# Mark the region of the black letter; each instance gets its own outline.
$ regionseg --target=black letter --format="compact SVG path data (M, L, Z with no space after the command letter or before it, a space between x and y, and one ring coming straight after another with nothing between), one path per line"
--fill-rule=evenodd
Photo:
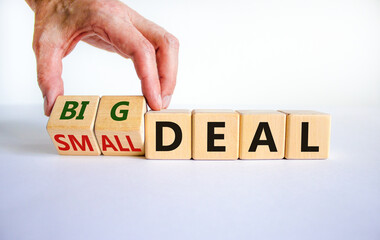
M225 122L208 122L208 130L207 134L208 136L207 147L207 151L210 152L224 152L226 151L225 146L215 146L214 143L215 143L214 140L217 139L224 139L224 134L215 134L214 130L215 130L216 127L225 127Z
M175 149L181 144L182 138L182 132L180 126L173 122L168 122L162 121L164 122L156 122L156 151L171 151ZM167 127L171 128L174 132L175 133L175 137L173 143L169 145L163 146L163 127Z
M249 149L249 152L256 152L258 145L268 145L270 152L277 152L277 150L271 131L268 122L260 122L258 126L257 130L254 136L253 140ZM260 140L260 136L261 137L263 130L265 134L267 139L265 140Z
M302 128L301 145L301 152L319 152L319 146L308 146L308 135L309 123L307 122L302 122Z

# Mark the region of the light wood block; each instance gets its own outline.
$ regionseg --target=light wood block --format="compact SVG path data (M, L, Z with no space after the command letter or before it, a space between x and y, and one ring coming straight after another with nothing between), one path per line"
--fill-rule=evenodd
M286 135L285 154L285 158L290 159L324 159L328 158L329 153L331 118L329 114L314 111L298 110L282 110L281 112L287 113Z
M191 159L191 110L170 110L166 109L159 111L150 111L145 114L145 157L148 159Z
M193 110L192 119L192 158L198 160L204 159L205 160L211 159L218 160L233 160L238 158L239 140L239 114L232 110Z
M277 111L265 110L239 110L240 118L240 133L239 156L240 159L280 159L284 158L285 140L285 136L286 114Z
M100 101L98 112L95 125L95 133L101 150L104 155L144 155L144 115L147 109L145 98L142 96L103 96Z
M59 154L64 155L100 155L101 151L100 150L93 130L100 97L96 96L59 96L56 101L47 124L47 130Z

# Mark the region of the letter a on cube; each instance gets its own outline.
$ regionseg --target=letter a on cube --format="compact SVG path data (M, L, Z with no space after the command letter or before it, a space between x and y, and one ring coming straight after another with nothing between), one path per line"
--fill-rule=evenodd
M100 150L93 130L100 97L96 96L59 96L56 101L51 113L47 126L47 130L59 154L66 155L100 155Z
M160 111L150 111L145 114L145 156L149 159L191 159L191 110L162 110Z
M142 96L103 96L100 101L98 112L95 125L95 133L101 150L104 155L144 155L144 115L147 109L145 98Z
M240 151L239 155L240 159L280 159L284 158L285 142L285 136L286 114L277 111L265 110L241 110L240 112Z

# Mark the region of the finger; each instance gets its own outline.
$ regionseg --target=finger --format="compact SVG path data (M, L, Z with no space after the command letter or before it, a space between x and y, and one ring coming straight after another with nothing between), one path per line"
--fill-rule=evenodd
M174 43L171 43L173 40L166 38L164 43L160 43L157 53L157 60L158 70L160 78L162 99L163 99L163 108L167 108L170 103L171 97L174 91L176 83L178 64L178 41L174 39Z
M95 34L94 35L90 35L83 38L81 40L91 45L104 50L111 52L116 52L116 49L109 43L104 40L99 36Z
M53 46L46 44L37 43L34 48L35 50L37 65L37 73L38 83L42 93L44 100L44 111L46 116L50 116L51 111L56 99L59 95L63 95L64 91L62 77L61 79L62 69L62 50Z
M178 63L179 41L171 34L161 27L143 17L136 12L132 10L131 18L134 25L154 46L156 50L156 57L159 76L161 87L161 92L163 104L163 108L167 108L169 106L171 98L175 88L178 68Z
M111 19L104 20L100 23L102 28L106 30L107 36L115 48L122 53L122 56L130 57L132 59L138 76L141 81L142 87L142 91L151 109L155 110L159 110L162 108L161 89L158 75L155 51L151 43L129 22L124 19L111 18Z

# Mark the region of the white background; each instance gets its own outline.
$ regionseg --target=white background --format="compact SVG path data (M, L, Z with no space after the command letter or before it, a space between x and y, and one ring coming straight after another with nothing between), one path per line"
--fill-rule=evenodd
M303 108L331 112L332 121L331 150L329 160L280 160L232 161L150 160L134 157L70 157L58 155L45 129L47 118L43 116L42 99L36 81L35 62L31 46L33 30L33 13L22 0L0 0L0 240L51 239L57 240L152 239L226 239L230 240L243 239L332 239L376 240L380 239L380 28L380 1L358 0L264 1L244 0L226 1L128 1L129 5L148 18L163 26L181 40L180 59L177 89L172 101L172 107L205 108L250 108L288 109ZM130 60L94 48L82 43L64 61L64 80L67 94L127 95L140 93L139 83Z
M124 1L146 17L164 27L180 40L180 50L178 82L171 107L187 106L193 108L215 107L220 108L235 107L256 108L265 107L273 109L284 108L315 108L323 110L325 106L380 106L380 0L316 0L308 1L298 0L282 1L278 0L266 1L239 0L231 1L140 0L136 1ZM36 83L35 61L31 46L33 31L33 13L24 1L0 0L0 104L23 104L38 103L42 105L42 98ZM141 94L140 83L133 68L132 62L117 55L94 48L81 42L72 53L64 59L65 94L124 95Z

